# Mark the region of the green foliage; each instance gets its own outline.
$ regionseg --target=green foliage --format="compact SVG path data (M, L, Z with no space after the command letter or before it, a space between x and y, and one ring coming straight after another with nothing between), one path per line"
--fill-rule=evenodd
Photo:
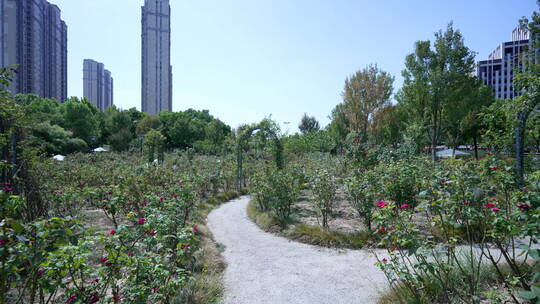
M110 135L108 140L111 146L114 151L125 151L129 149L130 147L131 142L133 139L132 133L130 132L128 128L124 128L111 135Z
M136 126L136 134L140 135L144 135L149 131L153 129L155 130L159 130L162 126L160 119L157 115L147 115L139 121Z
M284 170L277 170L273 168L268 168L263 172L256 174L252 177L251 188L255 194L255 198L261 211L268 211L282 227L286 226L290 218L293 204L299 197L299 184L294 175Z
M345 233L329 229L325 229L318 226L312 226L305 224L298 224L290 233L289 231L288 236L301 242L319 246L341 248L363 248L371 237L371 234L367 232Z
M284 150L286 154L297 154L317 152L330 152L334 150L336 146L336 143L328 131L313 131L303 134L296 134L283 138L284 144Z
M310 133L312 132L319 131L320 127L318 122L315 117L311 117L306 114L305 112L298 127L302 134Z
M371 172L362 173L358 172L348 179L346 186L347 192L346 191L347 197L359 215L363 220L364 224L370 232L372 230L373 212L376 199L374 196L375 191L368 188L372 187L374 188L379 185L376 180L374 174L370 174Z
M78 98L72 97L64 103L60 105L60 112L62 115L62 121L60 125L64 128L72 132L74 137L84 140L87 144L92 145L98 142L101 135L101 131L99 125L99 117L101 114L97 108L92 103L86 99L79 100Z
M151 129L145 136L144 142L145 152L146 156L149 163L153 163L156 158L158 163L162 163L164 159L165 140L167 139L162 135L160 131L155 130Z
M161 112L159 115L162 125L162 132L170 146L181 148L194 147L195 142L207 140L215 146L217 146L216 151L220 150L219 146L223 143L225 139L231 132L230 127L226 125L209 114L208 110L198 111L191 109L181 112Z
M406 165L399 162L399 167L387 166L390 179L382 179L383 184L396 184L385 188L381 194L386 194L392 201L379 201L376 216L382 245L388 248L389 258L380 259L378 265L386 274L393 288L406 290L406 294L410 301L421 303L443 302L450 303L456 302L477 303L487 295L482 270L488 267L502 289L489 292L489 296L509 299L518 304L517 296L520 290L528 290L540 280L539 253L530 245L538 243L539 236L540 197L536 187L537 174L532 174L525 190L519 190L513 176L513 169L510 162L488 155L478 162L474 161L451 160L434 166L418 163L402 172ZM392 191L398 189L396 193L421 200L416 209L413 204L403 204ZM401 183L398 179L415 179L409 186L400 187ZM415 185L420 188L411 193L402 191ZM527 244L518 245L517 240L527 240ZM508 268L507 274L503 270L503 262ZM476 257L482 257L482 263Z
M368 131L373 119L373 115L382 109L389 101L393 90L392 86L394 79L391 75L381 70L375 65L369 65L345 80L345 85L342 93L343 101L343 113L348 122L349 131L358 132L363 139L367 139Z
M331 176L329 172L325 170L318 170L314 176L313 176L311 181L313 193L315 197L314 202L316 206L318 217L321 221L322 228L329 228L328 223L329 219L333 216L334 208L336 201L336 185L333 176Z
M60 154L64 155L80 151L85 151L88 147L86 142L79 138L72 138L72 132L68 131L57 125L50 125L49 122L43 122L33 125L31 128L31 135L30 140L32 145L40 147L42 151L49 155Z
M461 119L466 116L470 108L475 108L478 100L472 96L475 91L477 81L470 75L475 68L474 53L464 45L463 37L459 30L455 30L450 23L445 31L440 31L435 34L435 41L432 46L430 41L416 41L414 52L406 57L405 64L407 68L403 71L404 85L397 98L411 121L419 123L424 129L432 147L432 157L435 161L435 146L441 141L445 131L450 127L455 132L460 131L454 124L460 124ZM449 126L449 122L454 126Z

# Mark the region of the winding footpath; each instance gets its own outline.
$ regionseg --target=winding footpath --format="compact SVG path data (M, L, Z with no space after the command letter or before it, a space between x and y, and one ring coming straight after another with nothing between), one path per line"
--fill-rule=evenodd
M225 246L224 257L227 263L224 279L225 283L225 304L257 304L269 303L278 304L282 303L293 304L361 304L374 303L387 284L384 274L375 266L375 257L369 252L362 250L335 250L298 243L262 231L248 218L246 208L250 198L245 196L223 205L209 214L208 223L216 241Z

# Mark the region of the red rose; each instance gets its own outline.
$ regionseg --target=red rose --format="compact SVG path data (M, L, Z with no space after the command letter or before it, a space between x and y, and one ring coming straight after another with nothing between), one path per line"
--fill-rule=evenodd
M377 206L381 208L387 206L388 204L388 203L381 200L381 202L380 200L377 204Z
M138 224L141 225L145 223L146 221L146 219L144 218L139 218L138 220Z

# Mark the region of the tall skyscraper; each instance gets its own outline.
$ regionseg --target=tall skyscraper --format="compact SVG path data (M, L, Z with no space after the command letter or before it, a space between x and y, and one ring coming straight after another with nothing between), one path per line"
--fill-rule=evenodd
M0 0L0 63L2 67L17 65L17 73L14 80L9 88L12 93L33 93L48 98L54 98L61 102L67 100L67 25L61 20L60 9L56 6L44 0Z
M83 63L83 95L88 99L102 111L103 111L108 107L113 105L113 79L110 72L104 68L104 64L90 59L85 59Z
M501 44L489 55L488 60L478 62L477 69L477 76L484 84L493 87L494 97L501 99L508 99L516 97L520 95L520 91L515 91L513 87L514 69L518 67L520 56L524 53L525 46L529 45L529 30L519 27L512 31L512 40Z
M162 111L172 111L172 67L170 64L170 37L171 33L170 22L170 7L169 0L145 0L145 4L142 8L142 92L141 100L142 104L142 111L151 114L157 114Z

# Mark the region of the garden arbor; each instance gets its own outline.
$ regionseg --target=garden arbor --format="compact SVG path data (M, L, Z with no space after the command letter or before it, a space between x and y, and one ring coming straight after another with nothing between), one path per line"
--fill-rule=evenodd
M243 154L244 146L248 140L256 131L264 132L263 133L266 137L271 139L273 143L274 160L275 164L278 169L282 169L284 165L282 153L283 153L283 147L279 137L278 136L277 128L275 123L269 119L263 119L260 123L248 126L243 130L239 133L237 140L237 172L236 185L237 189L241 189L243 186Z

